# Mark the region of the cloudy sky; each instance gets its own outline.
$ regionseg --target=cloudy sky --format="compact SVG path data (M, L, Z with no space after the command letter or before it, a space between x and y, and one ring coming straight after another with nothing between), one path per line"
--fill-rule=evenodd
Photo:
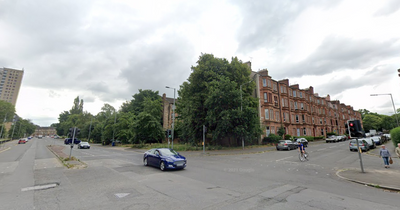
M206 0L198 1L172 0L168 1L108 0L0 0L0 66L17 69L24 69L25 73L16 108L19 115L41 126L47 126L58 121L58 114L72 108L73 100L77 95L84 100L84 109L96 115L105 102L117 108L141 89L150 89L173 98L173 90L164 88L166 85L177 88L186 80L201 53L210 53L220 58L230 58L236 56L244 62L251 61L253 71L267 69L274 80L289 79L290 84L299 84L302 90L311 86L321 96L330 95L332 100L339 100L343 103L351 105L356 109L365 109L387 115L394 114L390 96L370 97L371 93L392 93L396 107L400 108L400 79L396 70L400 68L400 0L381 0L377 1L353 0L338 1L324 0L256 0L252 1L236 0Z

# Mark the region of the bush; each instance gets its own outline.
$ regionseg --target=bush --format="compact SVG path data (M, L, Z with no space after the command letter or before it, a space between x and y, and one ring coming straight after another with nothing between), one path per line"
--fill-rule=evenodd
M290 140L292 136L288 134L285 135L285 140Z
M395 128L390 131L390 135L393 143L396 148L397 146L397 144L400 143L400 127L396 127L398 128Z
M335 135L336 136L338 135L334 132L329 132L328 131L327 136Z
M282 140L282 137L278 135L272 134L271 133L268 137L264 137L263 139L263 143L278 143L279 140Z

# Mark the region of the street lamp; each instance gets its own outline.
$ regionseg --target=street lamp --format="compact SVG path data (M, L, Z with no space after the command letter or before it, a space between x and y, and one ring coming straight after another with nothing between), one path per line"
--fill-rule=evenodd
M394 103L393 98L391 93L387 93L389 94L372 94L369 96L373 96L386 95L390 95L392 102L392 104L396 118L398 128L399 127L399 123L396 110Z
M166 86L166 88L171 89L175 90L174 91L174 101L172 109L173 111L172 122L173 120L172 125L172 148L173 150L174 135L174 126L175 112L174 114L175 106L175 95L176 89L168 86Z

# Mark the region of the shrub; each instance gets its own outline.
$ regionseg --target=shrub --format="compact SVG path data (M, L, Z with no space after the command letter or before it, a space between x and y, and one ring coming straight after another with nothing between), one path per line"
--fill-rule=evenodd
M398 128L395 128L390 131L390 135L393 143L396 148L397 146L397 144L400 143L400 127L396 127Z
M334 132L329 132L328 131L327 136L335 135L336 136L338 135Z
M263 143L276 143L280 140L282 140L282 137L278 135L272 134L271 133L268 137L264 137L263 139Z
M292 136L288 134L285 135L285 140L290 140Z

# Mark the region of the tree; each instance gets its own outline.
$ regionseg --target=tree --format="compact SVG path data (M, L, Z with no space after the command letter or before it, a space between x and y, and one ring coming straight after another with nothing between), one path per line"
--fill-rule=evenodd
M134 98L129 102L125 102L121 107L121 111L124 112L131 112L137 115L142 112L143 112L144 108L144 102L146 98L148 98L152 101L156 100L161 99L161 98L158 91L146 90L139 89L139 93L137 93L132 96Z
M251 140L260 130L256 109L257 105L257 100L251 97L251 93L255 86L255 82L251 82L250 75L251 71L246 64L244 64L236 58L232 58L231 63L225 59L216 58L210 54L202 54L197 62L197 66L192 66L192 72L187 82L183 83L178 91L179 94L177 107L178 119L185 123L179 124L179 128L182 132L180 137L190 142L194 143L202 138L203 124L209 128L208 132L212 133L215 143L224 138L233 139L236 145L241 137ZM240 91L240 85L242 85L242 93ZM239 99L242 94L242 100Z
M381 120L380 116L373 114L367 114L364 116L363 123L364 130L368 131L371 130L379 130L379 127L380 129L382 122L382 118Z
M11 122L14 116L15 112L15 107L11 103L1 100L0 101L0 122L3 123L3 121L5 118L7 122Z
M70 114L82 114L83 112L83 100L82 98L79 102L79 96L77 96L74 100L74 104L71 110L70 109Z

